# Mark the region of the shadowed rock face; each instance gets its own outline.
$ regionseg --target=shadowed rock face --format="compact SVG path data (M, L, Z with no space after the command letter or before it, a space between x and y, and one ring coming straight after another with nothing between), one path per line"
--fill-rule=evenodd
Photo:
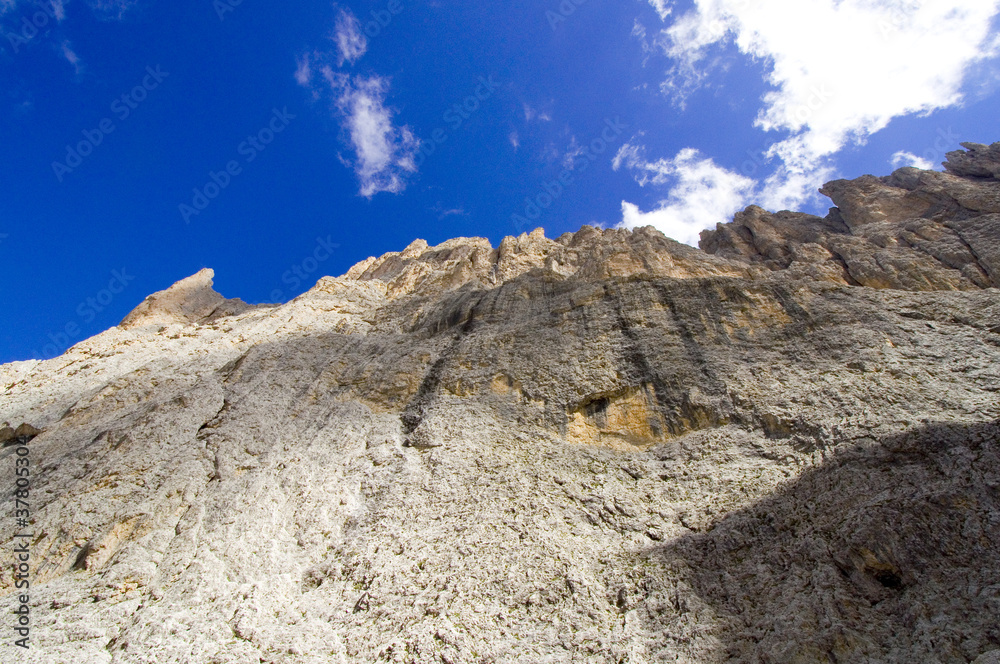
M982 622L978 617L1000 613L1000 518L1000 427L996 421L974 425L928 424L900 434L868 439L840 450L821 465L808 470L764 500L722 518L703 532L688 534L663 547L652 547L643 558L654 570L639 584L647 596L639 602L653 631L690 631L694 622L704 627L731 661L776 662L883 662L905 657L914 662L965 663L1000 646L1000 622Z
M997 420L1000 416L1000 299L997 294L997 148L968 144L938 173L902 169L891 176L830 183L824 189L838 205L826 218L750 208L702 238L703 251L675 243L653 230L583 230L550 240L539 230L492 246L482 238L462 238L369 259L284 305L251 307L213 291L207 270L147 299L119 325L48 361L0 366L0 421L23 424L2 429L1 472L13 478L15 448L29 444L33 466L32 652L0 644L2 661L203 662L968 662L1000 648L997 625ZM0 612L16 606L10 567L0 568Z

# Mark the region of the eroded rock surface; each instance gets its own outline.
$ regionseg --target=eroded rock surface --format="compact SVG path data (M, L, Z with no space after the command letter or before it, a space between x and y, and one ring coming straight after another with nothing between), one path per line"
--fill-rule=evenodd
M48 361L0 366L0 416L6 441L28 442L33 460L33 648L27 652L0 644L0 660L31 662L617 662L991 662L1000 648L1000 449L1000 346L998 146L969 146L950 156L945 174L903 169L888 177L832 182L824 188L838 205L826 218L750 208L703 237L703 251L672 242L654 230L583 230L548 240L540 230L492 246L483 238L458 238L432 248L418 240L402 251L367 260L284 305L252 307L213 291L207 270L149 298L119 325ZM15 606L11 569L0 569L0 612ZM13 478L15 444L0 448L0 473ZM7 521L0 539L9 552L14 526Z

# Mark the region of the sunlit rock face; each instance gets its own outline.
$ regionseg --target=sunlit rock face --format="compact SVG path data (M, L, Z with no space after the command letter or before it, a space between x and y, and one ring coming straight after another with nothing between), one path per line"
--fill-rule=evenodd
M830 182L821 189L836 205L825 218L794 212L770 213L754 205L737 214L733 222L702 233L702 248L711 253L820 280L884 289L917 290L964 290L1000 287L1000 143L989 146L965 143L966 150L949 153L944 172L903 168L886 177L867 176Z
M824 186L836 206L825 218L751 207L703 237L701 250L676 243L654 230L584 229L550 240L539 230L492 246L485 238L457 238L432 248L419 239L401 252L367 260L286 304L254 306L216 294L207 269L149 297L119 325L48 361L0 366L0 473L13 479L16 447L28 445L33 465L32 650L0 644L3 662L631 662L996 662L1000 649L1000 402L1000 146L965 145L940 173L908 169ZM10 565L0 567L0 611L8 615L17 602ZM0 538L10 552L15 528L8 520Z

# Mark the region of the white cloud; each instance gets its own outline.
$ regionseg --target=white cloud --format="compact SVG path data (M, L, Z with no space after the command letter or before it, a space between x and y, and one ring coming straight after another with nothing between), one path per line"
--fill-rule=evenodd
M460 207L447 209L443 207L439 201L430 211L437 213L437 220L443 220L448 217L453 216L468 216L468 212L463 208Z
M376 76L346 81L340 78L334 78L337 107L343 117L343 126L347 130L355 156L353 166L360 183L360 195L370 198L380 192L398 193L406 187L405 175L417 171L414 159L419 143L409 126L395 127L392 121L393 112L385 106L385 99L388 89L388 80Z
M338 66L342 66L345 61L352 64L365 54L367 50L367 39L362 33L360 23L353 13L348 10L341 9L336 20L334 36L332 38L336 45L339 53Z
M906 166L910 166L926 170L933 170L934 164L928 160L906 151L898 151L891 156L891 163L894 169Z
M573 135L569 144L566 149L561 161L563 167L568 170L573 170L575 159L586 152L586 148L580 145L575 135Z
M516 152L520 145L520 141L519 136L516 130L510 133L508 137L510 143Z
M320 68L321 75L331 89L338 91L350 85L350 75L334 71L329 65L322 65Z
M297 60L297 68L294 77L298 84L305 87L309 87L312 80L312 70L310 62L310 54L305 54Z
M671 0L649 0L649 4L654 7L661 19L665 19L672 11Z
M613 168L617 170L624 166L636 172L636 179L640 185L670 186L667 198L660 201L654 211L641 212L636 204L622 201L623 220L619 226L629 228L652 225L669 237L697 247L700 231L731 220L734 213L747 205L754 190L754 182L750 179L721 167L692 148L683 149L671 160L645 161L643 148L630 143L622 147L614 157Z
M635 37L642 41L645 44L646 43L647 31L644 25L640 23L638 19L636 19L633 24L633 30L632 28L631 36Z
M660 36L659 45L674 62L662 89L683 104L684 97L703 83L714 67L710 49L732 41L742 53L768 65L771 91L766 94L754 125L764 130L787 133L787 137L774 143L767 155L779 161L777 172L764 183L764 203L773 208L794 207L815 196L815 190L831 172L829 158L851 143L863 143L867 136L885 127L894 118L911 114L924 114L961 103L963 78L973 65L995 54L997 47L989 27L1000 6L999 0L712 0L695 0L695 9L677 18ZM660 11L664 3L649 0Z
M31 7L26 10L29 16L39 10L44 12L57 21L62 21L65 17L64 0L50 0L47 2L36 2L30 3ZM15 9L19 4L29 4L22 0L0 0L0 16L11 10Z
M642 62L643 68L648 64L651 55L657 52L656 46L650 44L646 27L637 19L633 23L633 28L630 34L640 42L644 56ZM648 85L644 82L641 87L645 88Z
M530 122L536 119L540 121L548 122L551 121L551 114L547 111L540 111L531 107L528 103L524 103L523 106L524 117L526 122Z
M370 198L381 192L399 193L405 189L407 175L418 171L415 159L420 143L409 126L396 126L393 122L394 111L385 104L390 84L388 79L375 75L366 77L338 71L330 64L336 58L338 68L347 63L352 64L366 53L367 43L358 20L350 11L341 9L338 14L332 39L338 49L336 53L315 51L301 55L296 61L295 79L298 84L310 90L315 100L331 93L334 107L342 128L349 138L352 158L338 157L343 164L353 169L358 178L360 195Z
M629 168L633 168L640 163L644 161L645 148L638 144L636 140L645 136L645 131L639 131L631 140L623 145L617 152L612 161L612 168L616 171L620 169L623 165ZM644 183L640 182L640 186L644 186Z
M64 41L61 45L62 54L67 61L73 66L75 71L79 74L82 69L79 56L73 51L68 41Z

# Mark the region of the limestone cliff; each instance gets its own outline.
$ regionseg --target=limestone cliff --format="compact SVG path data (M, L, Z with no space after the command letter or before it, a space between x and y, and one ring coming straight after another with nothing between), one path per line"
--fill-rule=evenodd
M49 361L0 366L1 473L13 478L15 443L28 441L34 463L33 648L28 653L0 644L2 661L49 662L811 662L991 662L1000 648L1000 294L1000 146L964 145L940 173L908 169L824 186L836 207L825 217L750 208L702 237L702 251L679 244L652 230L582 230L550 240L539 230L492 246L482 238L458 238L432 248L419 239L401 252L369 259L284 305L253 307L215 293L207 270L147 299L120 324ZM0 612L16 606L11 570L0 571ZM0 539L8 552L15 528L7 521Z

